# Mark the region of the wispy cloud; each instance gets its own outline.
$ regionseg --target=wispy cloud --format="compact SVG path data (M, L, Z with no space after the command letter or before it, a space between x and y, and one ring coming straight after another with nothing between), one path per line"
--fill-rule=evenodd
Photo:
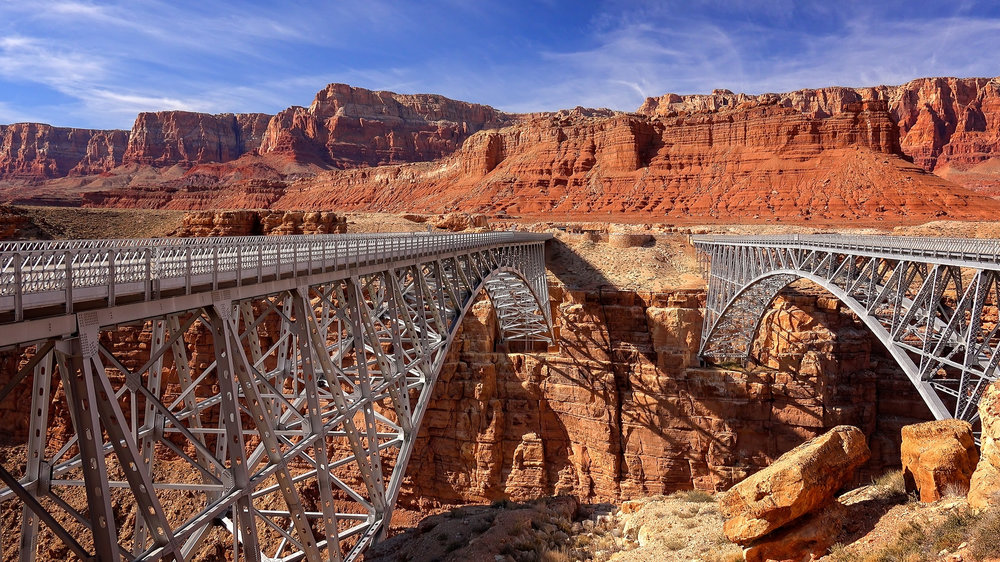
M0 0L0 122L26 116L64 125L127 128L137 112L173 109L200 111L277 111L290 105L308 105L314 93L330 81L402 92L433 92L515 111L549 110L580 105L633 110L647 97L667 93L706 93L715 87L755 93L839 84L851 86L898 83L923 75L1000 75L1000 63L992 54L1000 40L1000 7L972 0L950 5L914 0L903 5L845 0L846 5L788 0L610 0L584 14L580 4L562 0L522 1L500 4L439 0L419 4L376 0L344 0L328 3L202 2L198 0L58 0L39 10L35 2Z

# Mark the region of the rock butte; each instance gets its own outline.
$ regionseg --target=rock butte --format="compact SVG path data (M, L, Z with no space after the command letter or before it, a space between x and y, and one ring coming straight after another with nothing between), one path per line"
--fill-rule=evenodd
M924 78L899 86L802 90L781 94L745 95L718 89L710 95L649 97L635 113L579 108L552 113L512 114L435 95L403 95L332 84L320 91L309 108L292 107L276 114L140 113L131 132L67 129L34 124L0 125L0 199L11 201L97 206L191 209L271 207L440 212L452 211L573 217L593 213L672 221L780 220L832 225L846 220L920 222L937 217L968 219L995 217L1000 205L989 197L1000 193L1000 79Z

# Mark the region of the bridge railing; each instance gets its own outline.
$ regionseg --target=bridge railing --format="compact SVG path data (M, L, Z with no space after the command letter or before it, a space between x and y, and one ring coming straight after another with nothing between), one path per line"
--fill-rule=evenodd
M981 263L1000 264L1000 239L941 238L871 235L847 235L825 234L806 235L798 234L741 236L731 235L700 235L692 237L692 243L751 246L775 246L799 248L818 248L844 250L850 252L860 252L898 255Z
M189 292L195 287L253 283L268 278L294 277L332 268L355 267L504 244L539 242L548 239L551 235L513 232L492 232L468 234L436 234L414 233L357 235L342 234L318 235L110 240L34 241L0 243L0 314L14 312L14 321L24 318L24 309L41 308L66 303L66 311L72 311L72 303L105 298L111 303L125 295L143 295L147 301L165 291L184 289Z

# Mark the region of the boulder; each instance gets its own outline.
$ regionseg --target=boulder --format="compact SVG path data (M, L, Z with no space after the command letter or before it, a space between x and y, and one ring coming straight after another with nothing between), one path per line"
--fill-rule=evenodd
M980 457L975 446L971 425L967 422L955 419L948 419L909 425L902 428L901 458L907 491L918 491L922 502L935 502L948 494L964 496L968 493L970 480Z
M753 543L744 549L744 562L787 561L806 561L822 557L836 541L841 529L847 510L842 504L835 500L825 507L794 522L790 525Z
M1000 383L994 382L987 387L980 398L979 411L982 426L980 459L971 479L968 500L970 506L977 509L1000 505Z
M837 490L850 481L855 469L867 461L870 454L864 435L858 428L850 426L837 426L826 433L801 444L783 455L771 465L737 484L720 498L720 511L725 519L724 532L731 541L741 544L748 544L829 503Z

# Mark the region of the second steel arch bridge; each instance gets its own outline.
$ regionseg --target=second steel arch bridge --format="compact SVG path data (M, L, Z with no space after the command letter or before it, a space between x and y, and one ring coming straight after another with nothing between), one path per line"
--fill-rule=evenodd
M937 419L957 418L972 422L978 421L978 401L987 384L996 379L1000 356L1000 324L996 315L1000 301L1000 240L924 238L883 236L786 235L778 236L693 236L703 268L709 273L709 284L700 354L709 361L746 360L763 315L780 290L798 279L808 279L833 294L853 311L893 356Z

